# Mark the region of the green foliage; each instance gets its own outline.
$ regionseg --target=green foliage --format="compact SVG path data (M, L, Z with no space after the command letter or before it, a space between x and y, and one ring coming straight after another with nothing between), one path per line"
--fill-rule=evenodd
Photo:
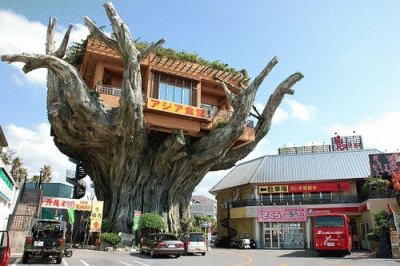
M223 128L227 125L227 121L223 119L218 119L216 122L216 128Z
M388 180L377 177L372 177L374 178L368 178L362 186L361 188L361 192L363 196L368 196L372 190L373 191L385 192L388 190L390 183Z
M181 228L182 232L188 232L192 231L194 219L187 215L184 215L180 220Z
M197 215L194 217L195 221L194 225L200 227L203 222L214 223L215 223L215 219L214 218L202 215Z
M391 219L390 215L385 209L381 211L373 214L375 222L375 226L371 231L366 234L366 238L369 240L373 240L379 242L382 234L389 231L389 230L391 223Z
M83 60L84 54L85 53L88 41L88 39L84 39L86 40L81 40L81 42L74 42L72 46L67 49L66 56L64 60L74 66L77 67L81 64Z
M112 228L113 226L112 222L107 219L104 219L102 222L101 232L105 233L112 232Z
M223 63L218 60L211 62L200 57L198 54L185 51L178 52L171 48L157 47L156 52L155 50L156 55L176 60L180 60L188 62L196 63L201 65L213 68L219 70L235 74L239 74L248 79L248 72L244 69L239 71L225 63ZM81 42L74 42L72 46L68 48L66 55L65 61L66 61L76 67L81 65L87 45L88 39L84 40L81 40ZM141 42L136 39L135 44L136 48L140 51L142 51L148 47L151 44L147 42Z
M103 233L101 236L102 241L103 241L109 244L114 247L119 243L121 242L121 240L120 236L117 235L119 234L111 233Z
M158 232L167 228L167 225L165 221L162 216L156 213L145 213L140 216L139 229L145 234L151 233Z

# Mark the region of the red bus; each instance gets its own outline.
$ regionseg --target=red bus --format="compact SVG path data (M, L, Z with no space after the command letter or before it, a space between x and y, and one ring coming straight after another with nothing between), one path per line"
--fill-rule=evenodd
M325 252L332 251L340 253L342 255L351 253L352 245L352 240L349 221L348 217L344 214L320 214L313 217L313 236L314 248L321 255Z

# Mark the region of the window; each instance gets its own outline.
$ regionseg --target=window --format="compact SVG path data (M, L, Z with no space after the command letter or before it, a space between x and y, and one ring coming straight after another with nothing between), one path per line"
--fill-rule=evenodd
M196 102L196 96L197 82L163 74L158 73L154 73L152 80L152 97L163 100L180 104L189 105L195 106Z
M296 203L303 201L303 193L295 193L293 194L294 200Z

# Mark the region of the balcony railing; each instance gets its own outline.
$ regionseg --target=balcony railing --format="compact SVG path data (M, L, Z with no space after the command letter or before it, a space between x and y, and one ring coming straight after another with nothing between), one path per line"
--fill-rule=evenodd
M351 203L360 203L360 199L356 196L334 196L329 198L318 199L309 197L305 197L301 199L287 200L279 200L263 199L261 200L257 199L239 200L241 201L232 202L232 207L236 207L257 206L263 206L286 205L297 205L320 204L328 204Z
M99 84L96 84L96 90L97 92L111 95L116 96L121 96L121 93L122 89L120 88L107 86Z

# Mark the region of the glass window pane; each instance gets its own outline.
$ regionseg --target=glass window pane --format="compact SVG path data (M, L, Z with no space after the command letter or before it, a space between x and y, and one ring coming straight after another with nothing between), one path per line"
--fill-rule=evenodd
M168 99L167 98L167 87L166 83L160 83L160 88L159 99L164 100Z
M174 102L174 86L169 84L167 86L167 95L166 100L172 102Z
M178 87L176 87L175 90L175 101L173 102L178 103L182 103L182 89Z
M189 105L191 105L190 98L191 100L190 93L190 89L186 88L183 88L183 95L182 104Z

